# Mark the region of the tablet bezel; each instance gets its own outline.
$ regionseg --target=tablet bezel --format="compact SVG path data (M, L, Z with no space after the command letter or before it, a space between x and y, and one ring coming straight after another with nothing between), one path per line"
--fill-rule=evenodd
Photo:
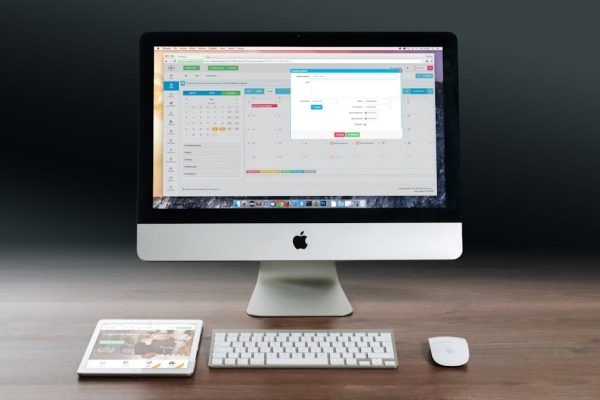
M203 320L159 319L103 319L98 321L77 370L77 374L81 376L190 376L194 373L195 369L200 340L202 335ZM104 324L112 324L110 323L131 324L194 324L196 328L192 342L192 346L189 357L188 363L188 367L179 369L171 368L164 369L142 368L127 369L115 368L87 368L86 366Z

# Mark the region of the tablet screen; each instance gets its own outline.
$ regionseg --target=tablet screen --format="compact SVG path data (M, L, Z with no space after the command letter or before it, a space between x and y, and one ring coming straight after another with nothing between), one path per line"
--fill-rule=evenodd
M86 364L87 368L128 369L145 369L186 368L188 367L196 325L181 323L139 323L125 322L123 323L107 323L103 324L93 349Z

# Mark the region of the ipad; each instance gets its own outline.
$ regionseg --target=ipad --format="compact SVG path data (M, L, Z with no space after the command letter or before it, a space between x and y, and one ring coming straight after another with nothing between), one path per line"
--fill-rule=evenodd
M194 371L203 324L203 320L99 320L77 371L78 375L103 375L190 376Z

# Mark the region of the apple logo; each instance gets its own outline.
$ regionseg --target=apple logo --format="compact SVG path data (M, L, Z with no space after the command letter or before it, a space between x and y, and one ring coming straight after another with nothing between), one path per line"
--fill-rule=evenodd
M303 230L299 235L294 236L293 240L293 244L296 249L305 249L308 245L306 242L307 236L305 235Z

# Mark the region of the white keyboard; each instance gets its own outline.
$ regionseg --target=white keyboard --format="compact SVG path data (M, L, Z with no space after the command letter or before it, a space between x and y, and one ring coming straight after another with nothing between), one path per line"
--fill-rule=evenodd
M249 330L215 329L212 334L209 362L210 368L397 368L397 358L393 330Z

